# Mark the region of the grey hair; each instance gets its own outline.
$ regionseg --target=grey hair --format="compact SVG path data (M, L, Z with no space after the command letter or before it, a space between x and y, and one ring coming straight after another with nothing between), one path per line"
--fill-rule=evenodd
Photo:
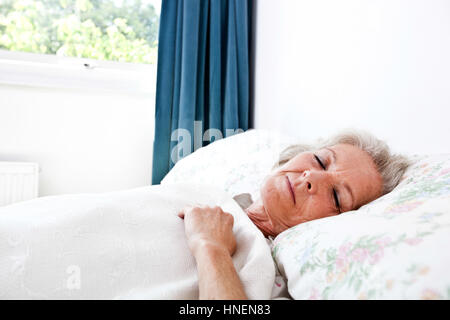
M279 159L273 168L278 168L300 153L305 152L311 152L339 144L349 144L357 147L369 154L373 160L377 170L381 175L383 182L383 188L382 195L389 193L397 186L406 170L412 163L409 159L402 155L396 154L392 154L387 144L383 141L378 139L369 132L351 129L342 131L326 140L320 139L314 145L300 144L291 145L281 152Z

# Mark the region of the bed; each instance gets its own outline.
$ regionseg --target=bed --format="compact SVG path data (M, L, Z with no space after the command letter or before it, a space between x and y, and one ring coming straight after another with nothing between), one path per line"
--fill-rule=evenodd
M450 242L450 154L412 155L413 165L408 169L399 185L390 193L354 211L347 212L337 216L308 222L289 229L277 236L271 243L272 256L279 275L274 284L274 289L287 285L288 294L279 294L271 298L310 299L450 299L450 251L447 247ZM195 152L177 163L161 184L187 180L200 183L212 182L231 194L247 192L255 198L266 173L270 171L281 150L293 143L299 142L295 138L266 130L250 130L242 134L218 141Z
M264 130L251 130L213 143L180 160L158 186L151 186L115 192L44 197L0 208L0 299L198 299L198 292L195 262L187 247L182 222L176 215L183 206L197 204L219 205L235 217L234 231L239 246L232 260L250 299L450 299L450 252L447 248L450 238L450 154L413 156L413 164L394 191L355 211L302 224L287 230L273 239L265 239L231 197L241 193L250 193L254 199L258 197L259 188L266 174L271 170L281 150L297 142L295 138Z

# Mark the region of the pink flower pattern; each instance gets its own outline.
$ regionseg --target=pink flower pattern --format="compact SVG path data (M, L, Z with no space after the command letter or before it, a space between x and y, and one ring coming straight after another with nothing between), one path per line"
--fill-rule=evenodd
M334 236L331 225L324 220L297 226L286 232L283 237L289 238L289 247L296 247L291 252L288 247L284 248L282 241L275 246L279 252L287 251L295 257L293 264L301 265L289 280L298 278L299 298L320 299L350 298L355 299L376 299L385 297L405 299L450 299L450 277L442 273L442 263L450 258L449 254L441 255L443 260L435 261L435 255L428 256L429 244L439 239L440 243L436 243L436 250L445 250L439 247L448 232L450 212L447 201L450 197L450 160L448 156L442 160L431 162L420 160L402 180L397 190L377 200L376 203L367 205L367 210L361 208L361 212L345 214L343 218L344 224L338 224L338 230L344 229L346 233L339 233ZM353 227L345 228L345 222L356 221L356 227L361 221L374 223L373 231L365 226L359 230ZM370 220L352 220L347 218L362 214L367 214ZM387 221L391 227L384 228ZM280 261L285 268L287 262ZM304 285L311 282L310 288ZM288 291L295 293L295 288ZM275 261L280 258L274 255Z

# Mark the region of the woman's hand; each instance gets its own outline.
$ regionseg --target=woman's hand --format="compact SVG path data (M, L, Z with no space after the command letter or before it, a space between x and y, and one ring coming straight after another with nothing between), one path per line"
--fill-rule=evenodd
M179 217L184 219L185 227L185 231L188 241L188 245L196 260L197 264L199 283L199 299L218 299L222 300L233 299L247 299L245 291L233 264L232 256L236 249L236 241L232 231L234 220L232 215L223 211L220 207L191 207L183 209L179 214Z
M220 207L213 207L203 206L201 207L189 207L185 208L178 214L180 218L183 218L185 223L185 231L188 241L189 247L194 256L198 255L199 251L209 249L220 249L225 250L231 257L236 249L236 241L232 231L234 220L232 215L223 211Z

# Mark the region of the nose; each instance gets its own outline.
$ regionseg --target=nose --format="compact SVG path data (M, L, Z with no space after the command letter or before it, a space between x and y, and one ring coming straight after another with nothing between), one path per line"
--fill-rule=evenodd
M300 181L299 186L303 186L309 194L313 194L317 193L321 186L325 184L329 178L327 172L314 170L305 170L300 176Z

